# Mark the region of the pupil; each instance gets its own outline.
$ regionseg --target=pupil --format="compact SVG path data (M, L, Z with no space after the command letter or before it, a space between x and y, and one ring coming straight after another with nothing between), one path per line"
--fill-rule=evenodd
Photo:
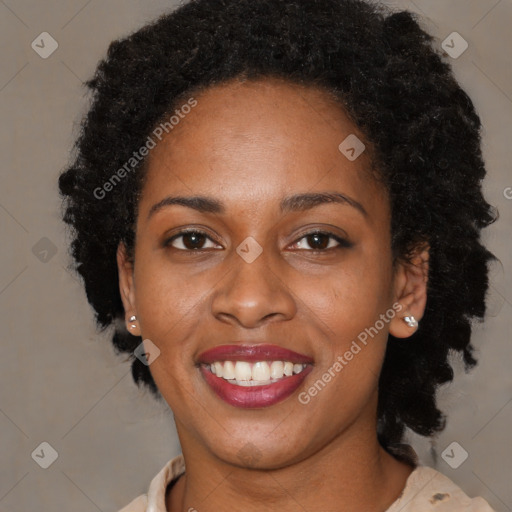
M318 238L323 238L324 242L329 239L326 235L317 233L315 234L308 235L309 241L308 239L308 244L310 240L315 240L316 241L309 245L311 245L318 249L322 249L327 247L328 243L322 243L318 244Z
M187 249L197 249L201 244L200 242L204 239L204 235L197 233L188 233L183 237L185 247L187 247ZM191 244L187 243L188 240L189 242L192 238L196 241Z

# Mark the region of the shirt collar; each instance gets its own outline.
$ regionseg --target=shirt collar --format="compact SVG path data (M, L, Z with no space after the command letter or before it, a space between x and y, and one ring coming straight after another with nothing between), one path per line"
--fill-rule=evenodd
M152 480L149 487L147 495L147 503L146 512L167 512L165 503L167 486L171 481L176 479L185 472L185 462L182 454L179 454L178 456L170 460L159 472Z

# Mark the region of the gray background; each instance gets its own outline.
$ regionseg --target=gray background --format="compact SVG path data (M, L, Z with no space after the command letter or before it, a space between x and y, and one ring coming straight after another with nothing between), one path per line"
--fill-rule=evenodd
M114 355L107 334L96 334L91 310L79 281L65 269L68 263L66 230L60 219L56 177L66 164L87 100L81 81L88 79L113 38L122 37L177 4L161 0L46 0L0 0L0 117L0 147L2 174L0 189L1 264L0 269L0 310L1 344L4 357L0 359L0 510L4 512L71 510L75 512L116 511L145 490L157 470L180 451L171 411L155 404L149 394L134 387L126 358ZM469 49L456 59L449 59L460 82L472 98L485 126L483 148L488 170L485 192L488 201L499 208L500 220L485 232L484 240L503 263L493 268L489 316L484 324L476 326L473 340L480 364L469 376L463 373L461 362L455 359L456 380L440 391L440 405L450 414L447 428L435 443L439 456L436 464L429 451L430 443L419 436L409 435L423 462L446 474L471 496L482 495L498 511L512 510L511 459L512 382L509 367L511 360L510 336L512 305L511 254L512 198L511 170L512 73L511 50L512 1L508 0L405 0L385 2L423 14L423 25L441 41L456 30L469 42ZM50 32L60 46L48 59L42 59L30 46L43 31ZM454 441L470 454L466 461L453 470L440 455ZM31 455L45 441L54 448L59 456L48 469L42 469Z

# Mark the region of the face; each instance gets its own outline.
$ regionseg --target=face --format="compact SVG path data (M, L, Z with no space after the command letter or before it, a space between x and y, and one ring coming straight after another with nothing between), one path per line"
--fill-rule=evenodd
M137 333L161 351L149 367L157 386L173 412L184 453L189 442L233 465L250 464L242 455L252 450L251 464L263 468L280 467L306 458L340 437L375 428L378 377L383 360L388 332L404 337L414 332L401 319L407 311L420 318L424 305L419 285L401 265L393 268L390 241L390 208L386 191L368 176L368 150L352 161L337 147L351 133L364 141L364 136L325 92L269 79L250 82L233 82L212 88L195 97L197 104L148 155L147 177L139 204L134 268L125 261L122 244L118 252L121 292L127 315L137 314ZM267 361L277 380L261 391L224 380L216 393L219 371L207 374L209 366L200 362L204 351L228 344L228 353L214 353L209 361L241 361L239 378L249 366L249 376L265 381L269 376L263 364L255 377L255 361ZM277 346L276 352L230 352L230 348L266 344ZM294 369L300 373L289 376L280 373L293 358L310 363ZM193 203L161 201L174 196L208 198L211 202ZM278 352L279 348L295 352L298 356ZM305 194L310 197L293 200L289 198ZM295 378L292 385L281 383Z

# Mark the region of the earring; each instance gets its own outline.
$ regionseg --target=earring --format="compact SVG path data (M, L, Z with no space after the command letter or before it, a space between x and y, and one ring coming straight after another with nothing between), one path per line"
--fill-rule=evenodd
M414 327L414 328L418 327L418 322L415 318L414 316L410 315L403 317L403 319L407 324L410 327Z
M130 322L134 322L136 321L136 317L137 316L134 315L130 316L129 320ZM130 328L134 329L135 327L136 329L136 325L132 323L130 326Z

